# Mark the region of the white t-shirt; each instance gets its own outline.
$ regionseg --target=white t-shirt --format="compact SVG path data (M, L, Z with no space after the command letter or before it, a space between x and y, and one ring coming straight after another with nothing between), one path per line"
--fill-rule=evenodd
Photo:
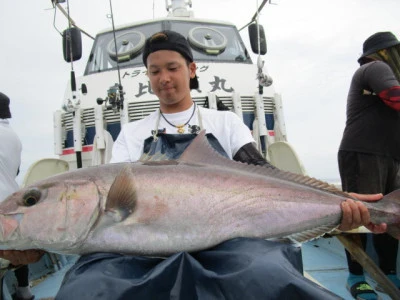
M227 154L231 159L242 146L249 143L254 143L254 140L249 129L241 120L237 115L229 111L218 111L196 106L196 110L193 116L185 127L185 133L188 133L188 125L200 125L199 118L199 113L201 118L202 128L208 133L212 133L219 142ZM122 162L131 162L139 160L143 153L144 140L152 136L151 130L166 128L166 134L177 134L177 128L170 125L159 114L159 109L139 121L129 123L123 126L119 135L113 146L111 163ZM171 123L176 125L181 124L185 124L189 119L193 112L193 106L186 111L170 114L164 114L165 118ZM157 120L159 120L159 125L157 126Z
M9 125L9 121L5 119L0 119L0 202L4 200L5 198L19 189L19 186L15 179L17 175L18 169L21 163L21 157L22 145L20 140L17 135L12 129Z

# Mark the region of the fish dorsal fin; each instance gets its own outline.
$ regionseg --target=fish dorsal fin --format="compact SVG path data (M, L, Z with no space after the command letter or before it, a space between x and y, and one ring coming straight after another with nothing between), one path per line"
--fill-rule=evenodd
M132 169L130 165L126 165L120 172L116 177L110 188L107 199L105 207L105 211L107 214L112 216L115 221L121 221L125 219L128 215L132 213L135 208L137 200L136 189L133 178Z
M191 163L196 163L213 165L222 166L226 167L228 165L237 166L237 162L232 161L218 153L209 143L205 134L205 130L202 130L197 136L190 144L185 150L182 154L179 159L180 162Z
M336 187L326 182L319 180L315 178L303 175L280 170L279 169L263 168L268 170L266 172L262 171L263 174L271 176L277 178L293 182L298 184L317 189L322 190L347 198L356 199L347 193L340 190Z
M236 171L247 172L254 174L258 174L262 176L268 176L289 181L306 186L326 191L348 198L354 198L346 193L327 183L311 177L284 171L274 168L252 165L227 159L218 153L209 143L205 135L205 130L202 130L184 152L179 159L180 162L205 164L235 169Z

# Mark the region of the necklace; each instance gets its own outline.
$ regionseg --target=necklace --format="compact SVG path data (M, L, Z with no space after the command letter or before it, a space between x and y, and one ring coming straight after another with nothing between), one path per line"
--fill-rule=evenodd
M183 124L179 125L175 125L168 121L164 115L161 111L161 109L159 110L160 114L167 123L172 126L176 128L177 128L177 132L180 134L183 134L185 132L185 128L184 128L190 121L194 115L196 109L196 105L194 102L193 109L192 113L189 119Z

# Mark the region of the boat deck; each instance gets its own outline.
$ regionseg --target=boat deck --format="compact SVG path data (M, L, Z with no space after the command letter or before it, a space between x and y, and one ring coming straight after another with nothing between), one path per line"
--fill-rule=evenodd
M332 237L328 238L321 238L317 240L306 243L302 245L302 251L305 276L331 291L346 300L354 299L346 288L346 283L348 275L348 269L346 260L344 247L342 245L336 238ZM368 241L367 246L367 252L372 259L376 261L376 255L372 249L371 245ZM366 278L367 282L373 287L377 286L376 283L367 273ZM377 291L382 300L390 300L391 298L386 294Z
M53 263L48 256L42 258L38 263L32 264L30 266L31 291L35 296L35 300L50 300L54 298L58 291L65 274L75 262L78 257L76 256L57 256L58 260L56 264L51 264ZM14 292L16 280L13 272L8 271L5 276L3 286L3 294L1 300L12 300L11 296Z

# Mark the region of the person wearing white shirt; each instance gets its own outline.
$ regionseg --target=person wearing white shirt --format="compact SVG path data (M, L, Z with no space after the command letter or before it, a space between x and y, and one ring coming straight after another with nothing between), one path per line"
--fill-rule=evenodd
M21 162L22 145L18 136L11 127L8 120L11 118L10 103L10 99L4 94L0 92L0 201L2 201L8 196L18 190L19 186L16 180ZM13 300L30 300L34 299L29 286L29 269L27 265L22 265L14 271L18 284L16 292L13 296Z

